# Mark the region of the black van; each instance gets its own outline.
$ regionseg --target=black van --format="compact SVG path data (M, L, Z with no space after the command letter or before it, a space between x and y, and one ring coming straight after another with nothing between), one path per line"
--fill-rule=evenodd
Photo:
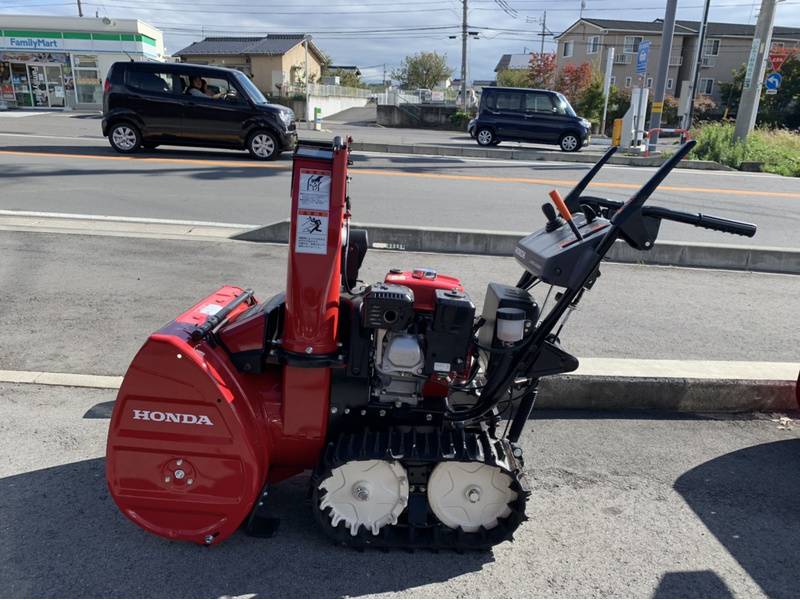
M469 132L481 146L496 145L503 141L556 144L565 152L577 151L590 142L590 122L577 115L565 97L556 91L521 88L493 87L484 87L482 92L478 116L469 123Z
M290 108L269 103L247 76L233 69L176 63L136 62L115 62L108 72L104 90L102 131L117 152L133 153L142 148L154 148L160 144L188 146L245 149L256 159L275 160L284 150L292 150L297 144L295 116Z

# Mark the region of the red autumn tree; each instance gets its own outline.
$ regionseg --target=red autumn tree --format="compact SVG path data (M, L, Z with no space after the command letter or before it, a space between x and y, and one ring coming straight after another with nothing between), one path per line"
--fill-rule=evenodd
M561 68L556 75L554 89L564 94L571 103L579 104L584 90L591 84L595 76L592 66L589 62L585 62L577 66L570 60L567 65Z
M556 52L542 53L530 52L528 87L539 89L551 89L554 85L556 70Z

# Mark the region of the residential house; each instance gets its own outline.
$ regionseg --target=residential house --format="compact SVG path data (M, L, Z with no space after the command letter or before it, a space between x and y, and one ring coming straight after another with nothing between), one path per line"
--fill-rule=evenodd
M526 54L503 54L494 70L495 74L505 70L526 70L530 68L531 53Z
M640 77L637 73L637 56L640 41L651 41L647 69L642 82L647 88L652 88L663 49L661 43L663 20L645 22L582 18L558 36L557 68L562 68L571 61L577 65L589 61L604 73L609 49L614 48L611 82L621 89L640 86ZM697 95L709 96L721 109L726 100L721 97L718 82L733 82L733 72L748 62L755 30L755 25L720 23L708 23L698 79ZM675 25L666 84L666 93L676 97L688 90L696 57L700 26L699 22L678 20ZM800 47L800 28L773 27L772 46Z
M254 83L264 94L275 95L285 91L287 86L305 82L306 59L305 34L279 34L256 37L208 37L201 41L197 42L173 54L184 62L234 68L252 77ZM309 78L318 81L326 58L309 40L307 54Z

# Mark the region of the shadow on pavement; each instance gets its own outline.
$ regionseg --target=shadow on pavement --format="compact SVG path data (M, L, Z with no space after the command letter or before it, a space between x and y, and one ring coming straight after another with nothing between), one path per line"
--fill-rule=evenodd
M734 598L733 593L719 576L712 571L695 571L691 572L677 572L665 574L654 593L653 598L704 598Z
M164 145L154 149L143 149L133 154L123 154L116 152L106 144L101 146L85 146L49 144L50 145L3 146L0 150L7 153L40 154L44 155L53 154L81 157L95 157L99 158L136 161L152 160L215 161L227 163L233 162L242 163L244 167L267 167L290 168L292 161L292 153L287 151L274 161L264 161L252 159L246 151L203 149L188 149L184 147Z
M800 558L800 538L797 533L800 520L800 439L792 439L754 446L728 454L692 469L677 479L674 488L709 529L770 598L800 598L800 580L797 575ZM696 593L694 597L719 597L698 595L701 589L712 591L718 588L706 581ZM662 582L662 588L667 589L668 582ZM678 577L686 574L674 574Z
M458 554L452 553L360 552L332 545L317 528L306 500L308 476L300 476L273 487L270 502L273 515L282 519L276 536L270 539L255 539L240 531L217 546L211 548L163 539L140 530L117 510L105 486L104 459L97 458L0 479L0 504L3 516L3 541L0 551L0 576L3 597L86 598L142 598L245 597L324 598L382 594L445 581L480 569L494 559L491 553Z

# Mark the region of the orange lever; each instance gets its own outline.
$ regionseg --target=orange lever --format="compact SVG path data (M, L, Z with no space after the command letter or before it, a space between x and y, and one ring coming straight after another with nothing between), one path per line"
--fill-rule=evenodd
M549 194L552 200L578 240L582 240L583 238L572 218L571 214L557 189L553 189Z
M572 220L572 216L570 212L567 208L558 190L554 189L549 194L553 202L563 218L568 222Z

